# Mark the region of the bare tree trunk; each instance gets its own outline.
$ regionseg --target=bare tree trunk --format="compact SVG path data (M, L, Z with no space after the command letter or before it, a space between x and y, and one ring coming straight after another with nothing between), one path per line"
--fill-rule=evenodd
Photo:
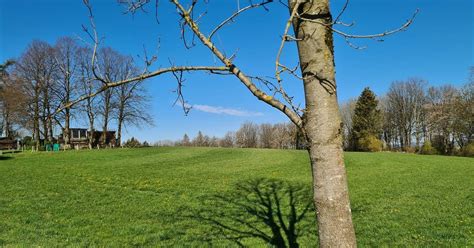
M48 108L48 131L49 129L48 137L48 141L53 142L53 123L50 110Z
M64 135L64 143L67 149L68 148L69 150L70 146L70 123L71 113L71 109L72 108L68 107L66 108L65 109L65 116ZM64 98L64 102L67 103L70 101L70 96L71 92L70 85L70 79L67 77L66 76L65 83L66 85L64 94L65 94ZM67 75L69 75L68 72Z
M49 89L49 85L50 84L46 83L43 87L43 123L44 137L45 141L51 142L51 138L50 135L51 131L50 128L52 128L50 124L50 102Z
M47 120L45 116L46 116L46 112L44 110L43 113L42 123L43 129L43 137L45 142L47 141L48 133L49 133L48 128L48 124Z
M342 138L342 124L339 114L336 90L332 31L323 25L310 21L305 21L301 19L295 19L293 24L298 43L298 47L300 62L304 79L305 100L306 104L304 126L308 142L308 146L313 176L314 204L316 208L319 232L319 241L320 247L356 247L356 240L352 220L346 173L343 159ZM298 12L304 18L323 23L330 26L332 22L328 0L313 1L303 3ZM294 6L297 0L289 0L290 6Z
M118 124L117 131L116 145L117 143L120 148L121 145L121 137L122 129L124 118L124 114L125 104L127 100L126 95L126 87L121 87L120 90L120 95L118 105L118 113L117 120Z
M8 108L4 106L3 113L4 124L3 125L4 131L3 135L8 138L12 138L12 133L10 132L11 128L10 120L10 116Z
M69 148L70 142L70 110L71 109L67 108L65 110L65 119L64 134L64 144L65 144L67 148ZM69 100L68 98L66 102L70 101Z
M103 123L102 139L101 142L104 147L107 143L107 133L109 118L111 105L110 107L111 95L110 89L105 92L104 91L104 96Z
M101 134L102 138L101 141L102 145L104 145L105 146L107 142L107 137L108 121L108 113L105 113L104 118L103 128L102 135Z
M89 148L90 149L92 149L94 141L95 134L94 125L94 113L92 112L90 107L88 105L88 109L89 125L89 130L90 132L88 136Z
M34 94L35 92L34 101L34 108L33 127L33 131L35 143L35 149L38 150L40 146L40 125L39 120L40 122L39 111L39 99L38 94L39 96L39 91L36 87Z
M121 146L121 138L122 128L123 118L121 118L121 115L119 115L118 122L117 134L116 143L119 146Z

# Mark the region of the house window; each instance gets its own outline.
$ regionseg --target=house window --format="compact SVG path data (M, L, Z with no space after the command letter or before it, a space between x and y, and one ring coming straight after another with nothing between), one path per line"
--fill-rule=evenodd
M80 130L72 130L72 138L78 138L78 131Z
M83 137L81 138L86 138L86 130L82 129L81 131L80 129L80 137L79 138L80 138Z

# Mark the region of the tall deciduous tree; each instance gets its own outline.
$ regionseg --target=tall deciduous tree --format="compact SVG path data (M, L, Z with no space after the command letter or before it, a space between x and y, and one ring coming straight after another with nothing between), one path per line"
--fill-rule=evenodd
M245 124L244 122L236 133L236 140L237 146L244 148L252 148L257 147L258 139L258 126L255 124L251 122L246 122Z
M387 94L387 109L391 117L390 120L393 121L397 129L397 135L399 140L399 144L402 150L408 150L412 145L413 135L417 136L420 129L421 129L425 99L425 95L424 91L426 83L424 80L413 78L406 81L397 81L392 83Z
M235 76L255 97L285 114L300 130L306 140L312 168L313 179L314 202L317 213L319 229L319 241L321 247L356 247L355 233L352 222L346 174L343 159L341 125L336 94L335 69L333 41L333 32L348 40L354 38L372 38L385 36L407 28L411 24L413 17L398 29L374 35L351 35L333 28L333 24L339 24L341 13L333 20L329 6L329 0L289 0L288 5L291 17L287 20L281 45L277 55L275 73L276 82L271 82L261 77L250 77L233 60L235 56L227 56L222 49L213 42L212 36L242 13L253 8L264 6L274 1L269 0L253 4L239 10L225 19L212 30L208 36L204 34L197 22L194 11L198 1L194 0L186 7L178 0L171 0L181 19L182 34L186 45L185 30L189 30L197 40L212 53L223 66L172 66L168 68L161 68L152 72L146 72L136 77L116 81L106 77L97 77L104 85L101 91L124 84L160 75L168 72L203 71L218 72ZM282 73L288 73L302 79L305 99L305 107L303 111L293 104L293 98L288 95L282 86ZM280 62L280 55L286 42L297 42L301 76L296 74L296 69L291 69ZM150 0L122 0L118 2L127 3L127 11L133 12L142 9ZM88 0L84 1L89 10L93 32L88 32L94 41L96 51L100 41L96 32L91 7ZM270 96L257 86L256 82L262 82L273 91ZM294 29L294 37L288 33L291 24ZM183 81L178 78L179 87ZM73 100L68 106L78 102Z
M457 115L460 93L458 90L451 85L445 85L438 87L431 87L428 89L427 100L428 103L426 109L427 109L430 126L430 139L440 154L452 154L454 151L456 140L456 129L458 125L462 125L462 121L458 123Z
M88 138L89 147L91 150L94 142L95 122L99 108L98 103L98 99L97 95L92 96L92 95L98 91L100 83L98 80L94 80L92 69L92 60L91 56L92 54L92 50L84 47L79 49L77 54L78 66L79 66L78 71L78 91L82 95L86 95L91 97L85 98L83 102L81 102L80 108L81 112L86 114L89 134Z
M354 112L356 104L357 101L354 99L350 99L342 104L340 110L343 126L343 135L344 139L343 144L345 149L350 150L354 149L351 141L352 133L353 120Z
M270 124L264 123L266 124L261 124L259 127L259 139L260 147L265 148L270 148L272 147L273 133L273 126Z
M316 1L307 1L289 0L290 10L303 18L292 18L295 35L297 41L299 57L303 79L305 102L305 120L301 123L297 123L303 130L307 138L309 154L312 168L314 200L319 228L320 247L356 247L355 231L353 227L347 180L343 157L341 123L336 92L335 70L333 36L332 30L329 28L333 23L328 0Z
M52 139L52 118L53 114L51 110L52 100L49 93L52 89L47 86L52 86L53 75L55 72L56 66L52 54L52 49L50 45L41 41L33 41L28 47L24 54L19 58L15 64L14 73L21 82L23 87L23 91L28 97L28 112L32 114L30 116L31 127L36 148L37 150L39 148L41 138L48 139ZM41 120L43 125L43 129L41 132Z
M116 51L109 47L99 50L97 57L97 66L98 70L101 74L104 79L111 82L118 81L122 80L122 76L120 68L120 65L123 61L123 57ZM117 88L106 88L99 96L100 105L99 103L99 113L102 118L102 133L100 141L102 145L107 144L107 135L109 128L109 124L112 118L113 112L117 110L117 99L113 97L117 90Z
M78 64L79 47L73 39L69 37L63 37L58 39L54 47L54 56L58 69L56 75L56 85L54 92L59 101L63 105L71 101L75 96L76 88L79 75L79 62ZM63 132L64 145L69 146L70 142L70 124L72 116L72 107L65 107L62 112L62 118L64 119Z
M457 124L454 129L455 129L456 137L458 143L461 149L462 149L467 145L474 142L474 68L472 68L472 74L469 82L462 88L457 101L456 106L456 114Z
M205 137L200 130L199 132L198 130L198 132L197 136L193 139L192 144L195 146L202 147L200 146L205 146L206 140L205 141Z
M148 99L145 93L143 86L140 81L139 81L128 84L124 84L117 87L115 101L117 105L116 116L115 118L117 122L117 144L121 144L122 132L124 127L130 124L135 126L139 126L142 124L152 124L152 119L147 110L147 105ZM117 55L116 69L119 73L119 79L123 80L138 74L138 69L134 64L134 60L130 57L121 55Z
M27 110L26 112L27 107L26 103L27 97L24 92L22 86L22 82L17 78L6 70L14 64L14 60L9 60L0 65L0 136L11 138L16 138L18 135L18 129L27 126Z

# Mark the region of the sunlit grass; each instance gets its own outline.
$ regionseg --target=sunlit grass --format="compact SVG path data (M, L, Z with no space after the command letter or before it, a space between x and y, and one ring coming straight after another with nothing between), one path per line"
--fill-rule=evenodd
M209 230L213 226L192 216L208 207L204 202L214 195L232 195L235 190L235 184L259 178L277 179L286 183L311 187L311 179L308 159L306 151L242 149L186 148L147 148L89 151L72 151L68 152L6 155L14 158L0 160L0 246L104 246L108 247L123 246L191 246L198 247L212 244L227 246L235 244ZM390 153L346 153L346 162L349 178L353 214L359 246L433 246L474 247L474 158L430 156ZM312 246L317 238L312 233L302 235L297 239L302 247ZM265 246L260 238L244 239L245 246ZM314 221L312 211L304 217L309 222ZM223 209L227 207L222 204L213 207Z

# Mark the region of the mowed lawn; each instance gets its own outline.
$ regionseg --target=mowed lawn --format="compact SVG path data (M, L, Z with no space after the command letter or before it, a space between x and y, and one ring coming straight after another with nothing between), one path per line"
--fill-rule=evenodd
M236 244L228 239L241 235L252 227L265 234L271 233L264 223L258 223L259 219L251 216L251 211L243 209L240 216L238 207L252 206L254 198L245 195L236 185L257 185L261 182L272 182L284 197L289 187L300 195L296 209L302 214L306 202L311 201L311 195L303 189L311 189L311 172L306 151L246 149L195 148L144 148L138 149L99 150L33 154L28 152L0 159L0 246L14 247L92 246L116 247L121 246L196 247L209 246L228 247ZM345 153L345 159L348 173L353 215L359 247L401 246L406 247L474 247L474 158L431 156L391 153ZM297 239L301 247L315 247L314 212L310 209L297 224L300 228ZM261 237L243 239L243 245L254 247L267 247ZM220 231L227 224L234 230ZM237 203L231 199L241 199ZM250 187L258 191L258 187Z

